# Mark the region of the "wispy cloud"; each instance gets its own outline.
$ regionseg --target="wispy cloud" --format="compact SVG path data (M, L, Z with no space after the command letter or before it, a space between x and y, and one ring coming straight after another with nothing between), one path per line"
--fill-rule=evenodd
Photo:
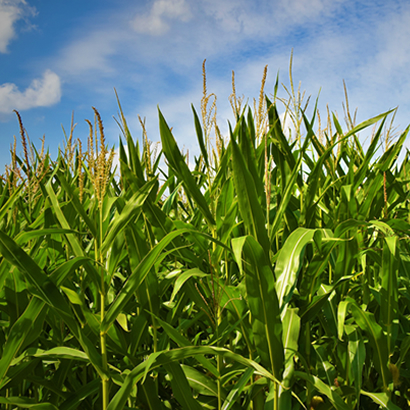
M246 0L204 0L198 3L191 0L155 0L151 2L142 2L133 8L121 9L109 15L99 15L100 21L93 21L89 28L82 27L76 28L76 34L68 45L62 49L59 56L58 69L64 71L82 76L88 72L98 72L102 75L119 76L124 66L133 68L136 72L151 66L162 67L180 73L198 65L203 59L226 54L231 60L233 55L250 56L262 52L269 55L278 36L291 35L295 26L302 25L310 29L315 26L318 19L323 16L337 15L341 0L315 0L309 3L309 7L301 0L283 0L261 0L253 2ZM283 47L283 43L276 46Z
M22 92L18 88L15 84L7 83L0 85L0 113L7 114L11 113L13 109L20 110L25 110L36 107L50 106L60 101L61 95L61 82L59 76L50 70L47 70L41 79L37 79L33 80L29 87Z
M184 22L188 21L192 16L188 2L184 0L155 0L149 12L135 17L131 24L136 32L154 35L161 35L166 33L170 29L168 20L176 20Z
M61 56L59 56L59 60L56 65L60 71L64 72L68 75L74 75L79 76L90 71L94 73L108 73L113 72L113 65L110 61L110 57L116 52L116 45L120 42L121 38L120 33L109 28L105 29L98 29L89 33L84 33L82 38L75 40L62 50Z
M35 8L29 6L25 0L0 0L0 53L5 53L8 51L7 48L12 39L15 38L16 34L15 26L16 22L29 16L32 16L36 14Z

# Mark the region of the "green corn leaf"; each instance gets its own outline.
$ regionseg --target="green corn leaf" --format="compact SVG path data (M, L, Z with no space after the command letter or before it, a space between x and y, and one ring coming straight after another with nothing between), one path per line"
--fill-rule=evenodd
M160 325L171 339L180 347L187 347L193 344L182 334L180 330L175 328L165 321L161 320L158 316L156 319ZM216 377L221 377L216 367L207 359L203 356L196 356L196 360L206 369L212 374Z
M158 397L157 388L154 380L150 378L146 378L144 382L138 386L139 397L142 396L145 404L149 410L159 410L163 408L161 402Z
M349 340L348 347L350 363L351 363L350 371L352 375L354 382L356 390L357 400L359 400L363 377L363 372L365 361L366 355L366 351L364 343L362 336L358 328L351 326L346 326L346 332L348 336Z
M0 361L0 388L10 366L14 358L15 358L26 339L33 330L33 326L39 317L45 317L47 308L45 302L37 298L33 298L23 313L10 329L8 337L3 349L2 355Z
M181 405L183 410L202 410L202 406L193 398L191 390L186 376L181 368L180 364L172 362L164 365L164 366L168 373L171 378L171 383L173 394L178 401Z
M138 142L134 143L125 117L116 91L115 92L120 112L120 118L123 131L127 142L128 154L128 160L131 166L131 168L141 183L145 183L140 157L139 155Z
M344 401L341 396L334 391L327 385L316 376L297 371L295 371L294 376L301 379L305 380L311 384L319 393L325 395L330 401L335 409L340 410L350 410L350 408Z
M277 260L275 269L276 281L275 285L280 308L285 312L285 306L295 286L295 284L300 267L302 252L308 243L312 241L315 233L315 229L298 228L288 237L280 252Z
M9 405L18 406L18 408L28 409L43 410L58 410L58 408L52 404L50 403L35 403L35 401L34 400L22 397L7 397L9 398L0 397L0 403Z
M27 349L22 356L15 360L20 360L25 357L30 356L40 358L49 358L54 359L52 358L65 359L74 359L84 361L88 361L88 357L85 353L73 348L65 347L57 347L47 350L45 350L34 348Z
M255 149L255 132L252 114L250 108L248 111L248 127L246 126L246 122L244 116L241 117L235 128L233 138L236 142L235 134L238 134L238 143L240 151L242 155L248 171L252 178L253 184L256 190L258 198L261 203L265 199L264 196L263 177L260 176L263 174L265 165L264 160L264 151L263 153L261 163L261 175L258 172L258 166L257 157Z
M90 382L78 389L74 392L70 392L70 397L66 400L59 406L59 410L74 410L78 409L82 402L88 397L92 395L97 393L101 388L101 381L97 379Z
M67 230L71 230L70 224L68 222L63 212L62 211L57 198L50 181L45 187L50 201L57 218L62 228ZM76 235L72 234L66 234L67 238L76 256L85 256L84 252L78 239Z
M0 251L4 258L5 258L22 272L23 272L29 284L32 286L31 291L34 295L43 301L59 315L65 322L73 334L82 345L91 362L99 373L105 377L105 373L101 367L101 358L95 347L91 342L81 331L76 321L72 316L72 312L69 306L56 286L50 280L32 258L28 255L10 238L4 232L0 231Z
M22 189L24 185L22 184L14 189L12 194L8 199L5 204L1 207L0 212L0 221L3 220L6 214L13 206L15 202L19 196Z
M377 324L373 314L368 312L364 312L354 301L349 299L351 303L349 306L355 320L362 330L368 335L370 344L373 350L373 360L377 370L381 376L384 390L387 390L390 378L391 378L387 365L389 361L389 355L386 336L383 332L381 326Z
M293 171L297 165L290 146L283 132L281 124L279 115L277 109L276 104L272 104L270 100L266 96L266 101L268 109L269 124L270 126L272 138L277 148L283 156L290 170Z
M286 313L283 319L283 332L282 337L284 349L284 358L285 362L283 376L283 383L286 389L281 386L278 387L279 393L279 409L284 410L291 407L291 390L294 370L294 358L297 351L298 353L298 343L301 324L301 320L298 314L298 309L287 309Z
M400 408L393 403L389 398L387 394L388 393L374 393L361 390L361 394L362 394L369 397L378 405L382 408L384 408L390 410L400 410Z
M353 191L357 191L360 185L369 173L369 166L371 159L375 153L378 147L381 143L381 138L386 118L387 117L383 118L379 127L377 131L373 137L370 145L367 151L364 159L358 170L355 171L354 176L355 181L353 187Z
M205 218L211 225L215 225L214 219L210 211L206 200L197 185L184 159L179 150L175 140L160 110L158 108L159 116L160 131L163 151L170 165L178 177L183 183L184 187L188 194L195 202Z
M69 183L62 172L58 172L55 176L64 190L65 194L69 197L71 202L75 209L81 216L83 220L94 237L98 236L97 235L97 231L95 223L89 216L84 208L84 205L80 201L78 195L78 191L75 190Z
M15 323L9 333L8 338L3 348L3 354L0 360L0 385L11 363L28 336L33 333L33 326L38 320L38 318L45 315L47 308L45 303L41 300L37 298L33 298L23 314L19 318ZM60 266L50 275L50 279L58 286L62 283L65 277L72 272L85 261L88 261L88 258L75 258Z
M213 380L208 377L203 373L190 366L184 365L182 364L181 366L184 373L191 388L195 390L200 394L210 396L218 397L218 390L217 383ZM222 389L222 393L221 397L225 400L226 394L225 389Z
M144 202L151 193L156 186L157 188L157 181L154 179L145 184L140 190L138 190L126 204L122 210L120 214L113 218L109 226L108 231L103 241L102 248L101 250L104 255L112 245L113 242L117 236L127 225L129 223L141 213Z
M402 342L401 341L400 350L400 356L398 360L398 365L400 368L400 366L403 362L410 349L410 336L406 336Z
M398 290L397 280L398 276L398 265L396 257L396 249L398 242L398 236L385 237L382 255L382 268L381 272L382 276L382 286L380 290L381 304L381 317L387 331L387 340L389 353L393 354L396 339L398 331Z
M180 229L171 232L162 239L145 257L128 278L112 304L108 309L101 325L101 331L106 332L116 319L119 313L121 313L128 302L133 296L146 277L153 266L161 259L165 258L166 255L162 254L163 250L176 238L184 233L188 233L201 235L211 239L209 236L192 230L193 229ZM218 244L224 247L226 246L215 240L214 241Z
M192 103L191 106L194 116L195 126L198 142L200 147L201 153L206 164L208 168L209 167L208 154L205 144L203 136L202 128L198 115Z
M44 229L36 230L24 232L16 238L16 243L20 245L21 246L30 240L39 237L44 237L49 235L58 234L79 234L79 232L74 230L69 229L53 228L48 228Z
M259 364L241 355L234 353L227 349L210 346L192 346L172 350L165 352L159 352L151 355L152 360L148 359L133 369L127 376L122 386L111 400L107 410L122 410L134 385L140 380L150 371L154 369L165 365L172 362L179 362L189 357L194 357L200 355L219 355L243 365L254 369L256 373L277 383L280 383L272 374Z
M194 268L186 271L180 274L176 280L174 286L172 294L169 302L172 302L179 291L180 289L186 281L193 277L197 277L202 278L210 275L203 272L199 269L198 268Z
M298 161L293 169L286 182L286 185L283 186L283 195L278 207L276 211L276 214L269 233L270 241L273 242L280 228L283 223L284 216L286 213L289 204L292 198L295 187L296 180L298 179L300 170L302 165L302 157L301 155Z
M318 201L314 202L315 198L316 198L318 189L322 184L321 174L323 174L323 166L324 162L328 160L329 156L333 153L333 150L336 145L340 143L349 137L345 137L339 140L328 148L320 156L309 175L309 176L306 182L307 187L303 199L301 214L301 224L306 223L307 228L313 224L313 219L315 215L314 209L317 205Z
M245 275L247 295L252 319L252 325L256 347L264 365L271 369L275 378L280 379L282 374L284 357L282 338L282 326L280 315L278 298L275 289L273 272L263 250L253 237L247 235L247 237L235 239L231 242L237 259L240 263L240 268Z
M232 160L234 175L234 182L238 200L239 209L248 233L254 237L261 245L267 257L269 257L270 244L265 225L265 216L260 203L259 202L253 179L246 165L242 154L237 144L231 135Z
M337 318L339 319L337 320L338 326L338 336L339 340L343 340L344 327L347 310L348 307L350 302L348 301L344 301L344 300L339 303L338 308Z
M392 168L393 164L397 159L400 151L405 141L410 130L410 125L406 129L399 137L395 142L395 143L390 146L380 159L376 165L377 169L381 172L385 172Z
M246 370L235 385L235 387L231 389L229 393L222 406L221 410L230 410L234 405L236 401L240 396L245 387L248 383L254 373L255 370L252 368L247 368Z

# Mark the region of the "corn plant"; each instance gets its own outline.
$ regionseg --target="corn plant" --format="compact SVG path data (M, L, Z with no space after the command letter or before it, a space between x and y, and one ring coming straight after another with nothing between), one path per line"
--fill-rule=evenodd
M132 137L120 105L119 123L123 136L119 142L119 169L112 170L113 150L106 146L102 119L94 107L87 149L73 139L73 124L64 149L54 161L43 148L39 153L27 139L19 113L24 158L20 158L12 146L12 160L0 182L0 401L2 408L77 409L253 409L408 409L410 381L410 285L409 152L398 162L409 129L385 145L387 112L355 126L351 116L346 132L335 115L330 115L325 129L316 126L317 106L310 119L293 89L285 105L297 124L296 138L291 138L281 124L277 80L273 98L264 94L265 72L258 103L253 110L236 97L234 78L231 100L236 123L230 124L228 138L222 137L216 122L216 95L207 93L204 64L204 93L200 116L192 105L194 127L200 151L191 169L162 113L158 110L161 151L156 155L143 127L142 145ZM358 134L367 131L374 126L370 144L362 144Z

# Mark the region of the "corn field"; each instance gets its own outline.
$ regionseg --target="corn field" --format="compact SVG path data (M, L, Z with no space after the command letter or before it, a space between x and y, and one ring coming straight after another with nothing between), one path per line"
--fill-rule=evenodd
M336 116L329 113L326 128L321 125L316 106L310 119L301 103L301 94L291 89L286 111L296 127L290 136L279 116L280 98L267 96L263 90L253 109L243 104L234 91L231 100L235 118L227 138L222 136L216 123L216 96L207 93L204 69L204 95L199 116L193 106L193 131L198 141L199 155L190 160L180 149L162 113L158 110L161 145L156 151L144 132L140 143L132 137L120 105L118 123L123 135L119 142L119 167L112 169L114 150L107 147L102 120L96 108L86 148L74 139L72 129L56 161L28 141L19 112L23 153L20 157L15 146L0 185L0 402L3 409L75 410L166 409L269 410L332 409L407 409L410 402L410 241L409 152L404 147L408 129L393 138L387 125L391 111L356 125L348 110L345 131ZM359 137L359 132L371 135L365 144Z

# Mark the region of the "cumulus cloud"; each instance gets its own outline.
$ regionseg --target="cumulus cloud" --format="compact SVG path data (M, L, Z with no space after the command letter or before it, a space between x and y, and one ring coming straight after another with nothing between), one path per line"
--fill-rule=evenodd
M145 15L138 15L132 22L132 26L136 32L154 35L161 35L165 33L169 30L169 25L166 20L171 19L187 22L192 16L187 1L183 0L155 0L149 13Z
M60 101L61 95L61 82L59 76L50 70L47 70L41 79L35 79L25 91L20 91L16 85L12 83L7 83L0 85L0 113L6 114L11 113L13 109L20 110L25 110L36 107L50 106Z
M0 0L0 53L7 53L7 48L11 40L16 36L15 27L15 23L19 20L23 19L29 15L35 15L35 9L29 6L25 0Z

